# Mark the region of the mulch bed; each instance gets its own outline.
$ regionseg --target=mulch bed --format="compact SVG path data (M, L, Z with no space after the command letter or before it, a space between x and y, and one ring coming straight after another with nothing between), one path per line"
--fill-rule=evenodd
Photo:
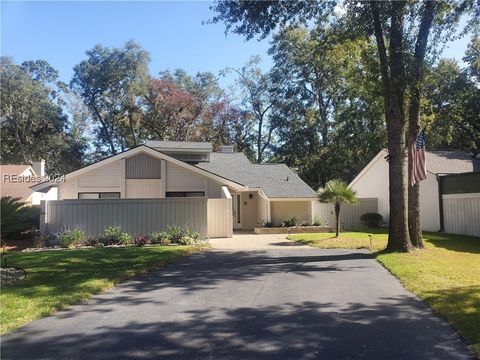
M310 233L319 233L330 232L334 231L332 226L299 226L295 227L266 227L254 228L254 234L289 234Z
M26 239L12 240L3 240L2 242L2 246L5 246L5 251L21 251L25 249L35 247L36 243L34 239L32 238L24 238Z

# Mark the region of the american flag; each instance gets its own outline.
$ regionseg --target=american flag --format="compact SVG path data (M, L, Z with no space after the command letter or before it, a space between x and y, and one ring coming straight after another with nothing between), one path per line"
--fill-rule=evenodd
M426 170L425 147L425 133L424 129L418 134L417 138L416 143L412 144L411 148L412 156L412 163L411 172L412 170L411 179L411 185L414 185L422 180L426 179Z

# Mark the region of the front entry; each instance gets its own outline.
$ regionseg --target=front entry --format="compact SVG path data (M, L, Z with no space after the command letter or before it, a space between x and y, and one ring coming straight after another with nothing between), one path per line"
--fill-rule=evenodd
M242 228L242 224L241 203L241 194L239 193L235 193L237 194L233 194L233 207L232 205L233 213L233 228L236 229L240 229Z

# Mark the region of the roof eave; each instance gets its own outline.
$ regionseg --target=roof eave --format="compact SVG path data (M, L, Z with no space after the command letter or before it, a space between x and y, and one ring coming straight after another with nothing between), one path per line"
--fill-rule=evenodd
M387 154L388 155L387 151L385 149L381 149L373 159L367 164L353 180L349 183L348 187L350 188L357 183L360 179L380 158L383 154Z
M65 175L67 180L105 165L111 162L127 157L133 156L138 153L145 152L153 156L170 162L174 164L198 173L236 189L243 189L246 185L231 180L209 171L186 163L180 160L174 158L154 148L144 145L139 145L139 146L109 157L74 171Z

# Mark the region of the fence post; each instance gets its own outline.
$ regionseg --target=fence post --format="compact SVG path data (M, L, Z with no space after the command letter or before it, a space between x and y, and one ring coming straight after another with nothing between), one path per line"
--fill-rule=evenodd
M44 237L46 235L47 229L47 222L48 218L47 209L48 209L47 204L47 200L41 200L40 203L40 223L39 225L40 237Z
M226 209L224 216L225 216L226 232L226 237L229 238L233 237L233 224L232 209L233 203L232 197L227 187L226 186L222 186L222 198L225 199L225 203Z

